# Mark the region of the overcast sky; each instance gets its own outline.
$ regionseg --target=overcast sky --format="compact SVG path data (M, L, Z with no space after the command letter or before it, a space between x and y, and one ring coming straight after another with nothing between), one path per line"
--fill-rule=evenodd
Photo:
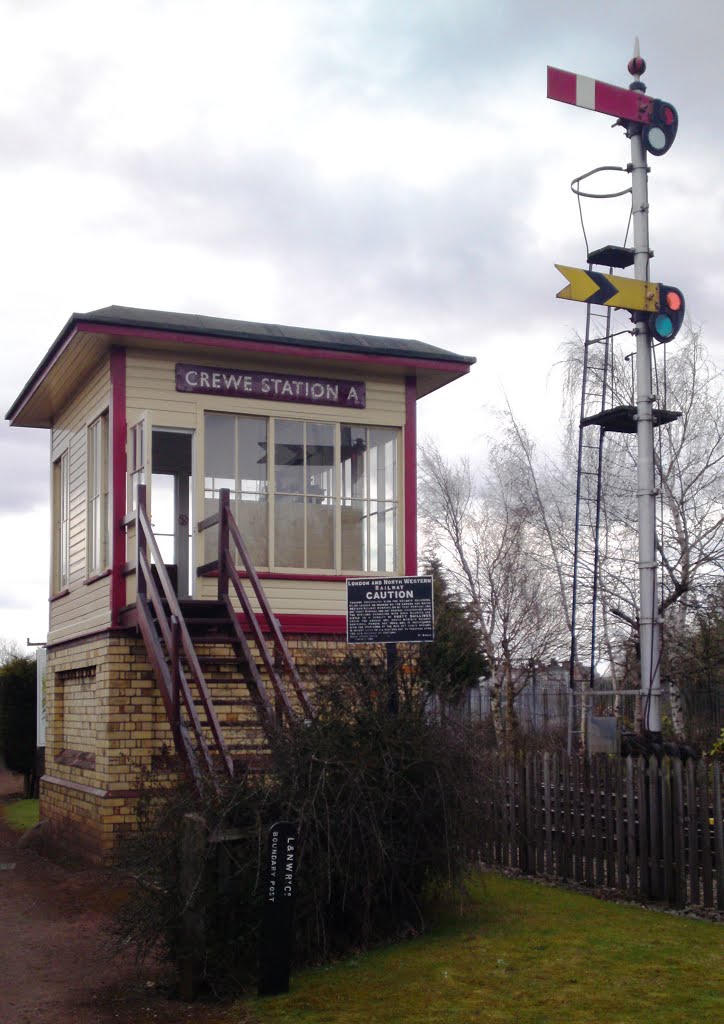
M543 444L554 444L561 393L554 367L561 342L584 326L585 306L555 299L564 282L552 264L585 265L586 251L570 180L597 166L627 164L630 144L609 117L546 100L546 64L626 87L634 36L639 35L649 94L675 104L681 125L672 151L650 164L652 279L679 286L717 361L724 364L724 340L717 319L724 287L721 256L724 221L722 109L724 5L714 0L586 4L548 0L0 0L0 403L5 413L71 313L117 304L419 339L478 358L468 378L419 403L420 428L451 452L480 452L493 409L507 399ZM0 432L0 638L43 640L47 629L48 549L48 432L7 428ZM590 247L625 241L627 200L583 203ZM607 178L604 185L627 186L624 174Z

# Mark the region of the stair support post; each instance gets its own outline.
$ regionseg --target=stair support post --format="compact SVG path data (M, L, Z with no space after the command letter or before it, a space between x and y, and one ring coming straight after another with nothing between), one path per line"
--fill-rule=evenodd
M218 574L218 594L219 600L223 600L228 594L229 578L227 560L230 556L229 537L230 492L228 488L221 488L219 494Z
M140 509L146 510L146 484L138 484L136 491L136 524L135 528L136 536L136 583L137 595L145 600L147 595L147 583L142 564L142 556L147 556L147 546L146 537L140 521Z
M172 678L171 696L172 706L172 719L171 724L175 742L178 750L180 735L181 698L180 675L180 623L177 616L171 615L171 647L170 651Z

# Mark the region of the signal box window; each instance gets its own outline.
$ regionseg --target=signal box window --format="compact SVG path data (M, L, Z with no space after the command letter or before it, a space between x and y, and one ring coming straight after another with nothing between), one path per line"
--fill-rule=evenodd
M108 416L105 412L89 426L87 440L87 572L90 577L101 572L108 566L108 541L109 535L108 516Z
M69 519L70 494L69 458L67 450L53 464L53 592L57 594L67 590L69 583Z
M394 571L398 570L399 501L397 492L399 430L277 418L268 419L212 413L205 416L205 515L211 515L217 510L219 489L229 488L233 511L254 563L278 571ZM205 562L216 558L214 531L207 531Z

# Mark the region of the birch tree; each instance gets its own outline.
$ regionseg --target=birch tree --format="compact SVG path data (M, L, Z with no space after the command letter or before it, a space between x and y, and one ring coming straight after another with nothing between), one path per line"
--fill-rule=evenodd
M660 561L658 612L663 622L663 646L670 634L683 635L692 616L721 580L724 566L724 378L707 353L698 329L688 326L680 340L656 349L656 387L659 407L682 414L677 419L658 428L655 438L655 462L659 488L657 542ZM638 642L638 573L635 435L608 433L604 442L601 553L599 565L599 588L604 644L615 685L637 685L631 677L631 641ZM608 384L607 405L635 405L635 385L630 364L621 350L616 351ZM569 418L569 454L578 429L575 414L580 393L583 343L579 340L570 344L566 358ZM674 730L678 739L685 739L684 712L674 660L668 659L664 682L669 685ZM594 361L588 373L601 373Z
M512 459L506 442L492 447L486 472L474 472L469 459L447 460L432 440L420 446L420 517L430 545L446 567L455 590L464 595L475 617L491 672L491 709L498 744L512 750L518 734L514 700L527 681L525 667L560 655L566 644L565 589L558 575L545 524L531 514L524 483L527 456L523 451L522 462Z

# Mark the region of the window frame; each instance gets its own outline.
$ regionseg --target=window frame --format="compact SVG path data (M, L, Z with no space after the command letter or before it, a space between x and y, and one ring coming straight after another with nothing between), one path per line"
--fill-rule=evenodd
M109 441L109 410L106 409L87 425L86 440L86 573L89 579L102 574L109 568L110 546Z
M215 508L206 504L218 500L213 487L207 487L207 480L215 479L207 475L206 458L206 428L208 417L223 416L231 417L234 421L247 418L265 421L266 427L267 464L266 469L266 538L268 559L266 563L258 563L256 567L262 574L277 578L343 579L352 576L402 574L405 554L404 543L404 428L398 424L363 422L358 423L332 419L296 416L284 409L277 414L241 413L215 408L204 408L204 464L200 485L206 515L212 514ZM304 425L303 434L306 442L308 424L318 424L333 428L334 456L332 470L334 477L334 492L331 503L334 510L334 537L332 567L326 568L308 565L278 565L276 558L276 506L277 498L276 475L276 425L282 421L296 421ZM393 514L392 542L394 563L392 567L364 569L344 566L342 546L342 507L351 503L343 501L343 466L341 452L342 429L346 427L366 431L367 439L373 431L387 431L394 436L394 497L386 501ZM370 509L380 499L371 497L368 489L363 500L366 510L364 531L369 532ZM366 542L364 559L369 565L370 547ZM307 525L305 507L305 562L308 549L306 533ZM236 491L231 487L232 508ZM236 484L238 466L234 466L234 479ZM280 491L280 496L286 497L288 492Z
M54 596L67 593L70 582L70 450L67 446L53 462L53 518L52 541L52 572L51 591Z

